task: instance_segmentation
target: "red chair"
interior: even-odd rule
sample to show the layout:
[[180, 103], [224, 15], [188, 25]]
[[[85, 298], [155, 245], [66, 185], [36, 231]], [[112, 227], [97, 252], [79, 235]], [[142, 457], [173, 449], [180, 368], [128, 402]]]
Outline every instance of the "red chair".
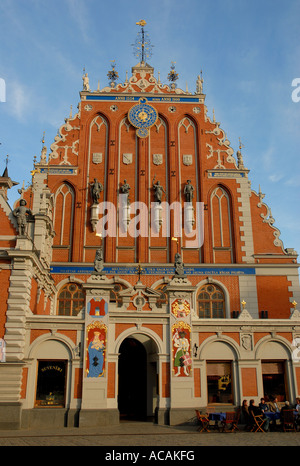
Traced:
[[[233, 432], [237, 430], [239, 430], [238, 425], [238, 423], [240, 415], [240, 409], [239, 409], [235, 412], [236, 411], [230, 412], [226, 412], [226, 417], [225, 419], [221, 421], [222, 427], [222, 432]], [[228, 429], [227, 426], [230, 426]]]

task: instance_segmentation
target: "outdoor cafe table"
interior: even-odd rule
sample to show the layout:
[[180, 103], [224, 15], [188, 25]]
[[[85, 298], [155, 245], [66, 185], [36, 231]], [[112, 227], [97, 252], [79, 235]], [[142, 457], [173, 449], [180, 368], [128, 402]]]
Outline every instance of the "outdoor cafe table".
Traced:
[[264, 411], [264, 413], [262, 413], [272, 421], [276, 421], [276, 420], [280, 419], [280, 412], [276, 412]]
[[213, 412], [215, 413], [210, 413], [209, 415], [209, 419], [212, 420], [217, 421], [221, 421], [226, 419], [226, 413], [218, 412]]
[[[281, 413], [279, 412], [273, 412], [267, 411], [263, 413], [265, 414], [264, 415], [270, 419], [271, 421], [275, 421], [281, 418]], [[298, 416], [298, 412], [293, 410], [295, 418]]]

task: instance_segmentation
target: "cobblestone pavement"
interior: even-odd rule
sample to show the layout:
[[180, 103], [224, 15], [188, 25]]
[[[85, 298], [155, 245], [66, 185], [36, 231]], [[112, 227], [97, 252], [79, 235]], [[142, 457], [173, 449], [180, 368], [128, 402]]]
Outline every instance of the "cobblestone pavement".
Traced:
[[117, 446], [166, 447], [174, 447], [235, 446], [300, 446], [300, 432], [262, 432], [254, 433], [242, 431], [233, 433], [207, 432], [199, 433], [196, 426], [160, 426], [150, 423], [123, 422], [116, 426], [107, 426], [100, 428], [70, 428], [29, 430], [5, 431], [0, 429], [0, 446], [103, 446], [108, 448]]

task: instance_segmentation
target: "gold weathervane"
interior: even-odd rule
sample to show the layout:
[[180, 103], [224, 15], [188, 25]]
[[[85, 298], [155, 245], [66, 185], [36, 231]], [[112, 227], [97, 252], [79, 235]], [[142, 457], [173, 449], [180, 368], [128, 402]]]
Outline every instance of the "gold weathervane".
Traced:
[[145, 20], [141, 20], [138, 22], [136, 22], [136, 25], [138, 25], [142, 27], [143, 27], [147, 24]]

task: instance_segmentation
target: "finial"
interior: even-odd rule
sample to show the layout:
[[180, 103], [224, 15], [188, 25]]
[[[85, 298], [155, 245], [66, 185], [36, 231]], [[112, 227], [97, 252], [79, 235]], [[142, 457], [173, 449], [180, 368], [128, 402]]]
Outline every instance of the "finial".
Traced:
[[294, 300], [292, 303], [293, 306], [296, 311], [296, 307], [298, 303]]
[[261, 190], [261, 186], [259, 184], [259, 190], [258, 195], [261, 203], [264, 198], [265, 196], [265, 194], [263, 194]]
[[241, 139], [239, 136], [239, 150], [240, 150], [244, 147], [246, 147], [241, 143]]
[[42, 141], [41, 139], [42, 144], [46, 143], [45, 142], [45, 130], [43, 133]]
[[118, 72], [115, 70], [116, 64], [115, 60], [111, 60], [111, 64], [112, 70], [108, 72], [108, 74], [107, 75], [110, 80], [110, 84], [112, 88], [113, 87], [115, 86], [115, 82], [119, 77]]
[[242, 147], [244, 147], [244, 146], [241, 142], [241, 140], [239, 136], [239, 150], [237, 152], [238, 168], [241, 169], [245, 169], [244, 163], [243, 161], [243, 157], [241, 151]]
[[168, 75], [168, 79], [171, 83], [171, 86], [169, 86], [173, 89], [177, 88], [176, 87], [175, 81], [177, 81], [179, 76], [178, 77], [178, 73], [175, 70], [175, 62], [172, 61], [171, 64], [171, 70]]
[[144, 65], [147, 58], [150, 58], [152, 55], [152, 47], [150, 39], [148, 33], [144, 31], [144, 26], [147, 24], [145, 20], [141, 20], [135, 24], [141, 27], [141, 29], [138, 33], [138, 35], [134, 44], [132, 44], [134, 48], [134, 55], [139, 59], [140, 63]]
[[246, 302], [244, 300], [241, 302], [243, 309], [244, 311], [246, 304]]

